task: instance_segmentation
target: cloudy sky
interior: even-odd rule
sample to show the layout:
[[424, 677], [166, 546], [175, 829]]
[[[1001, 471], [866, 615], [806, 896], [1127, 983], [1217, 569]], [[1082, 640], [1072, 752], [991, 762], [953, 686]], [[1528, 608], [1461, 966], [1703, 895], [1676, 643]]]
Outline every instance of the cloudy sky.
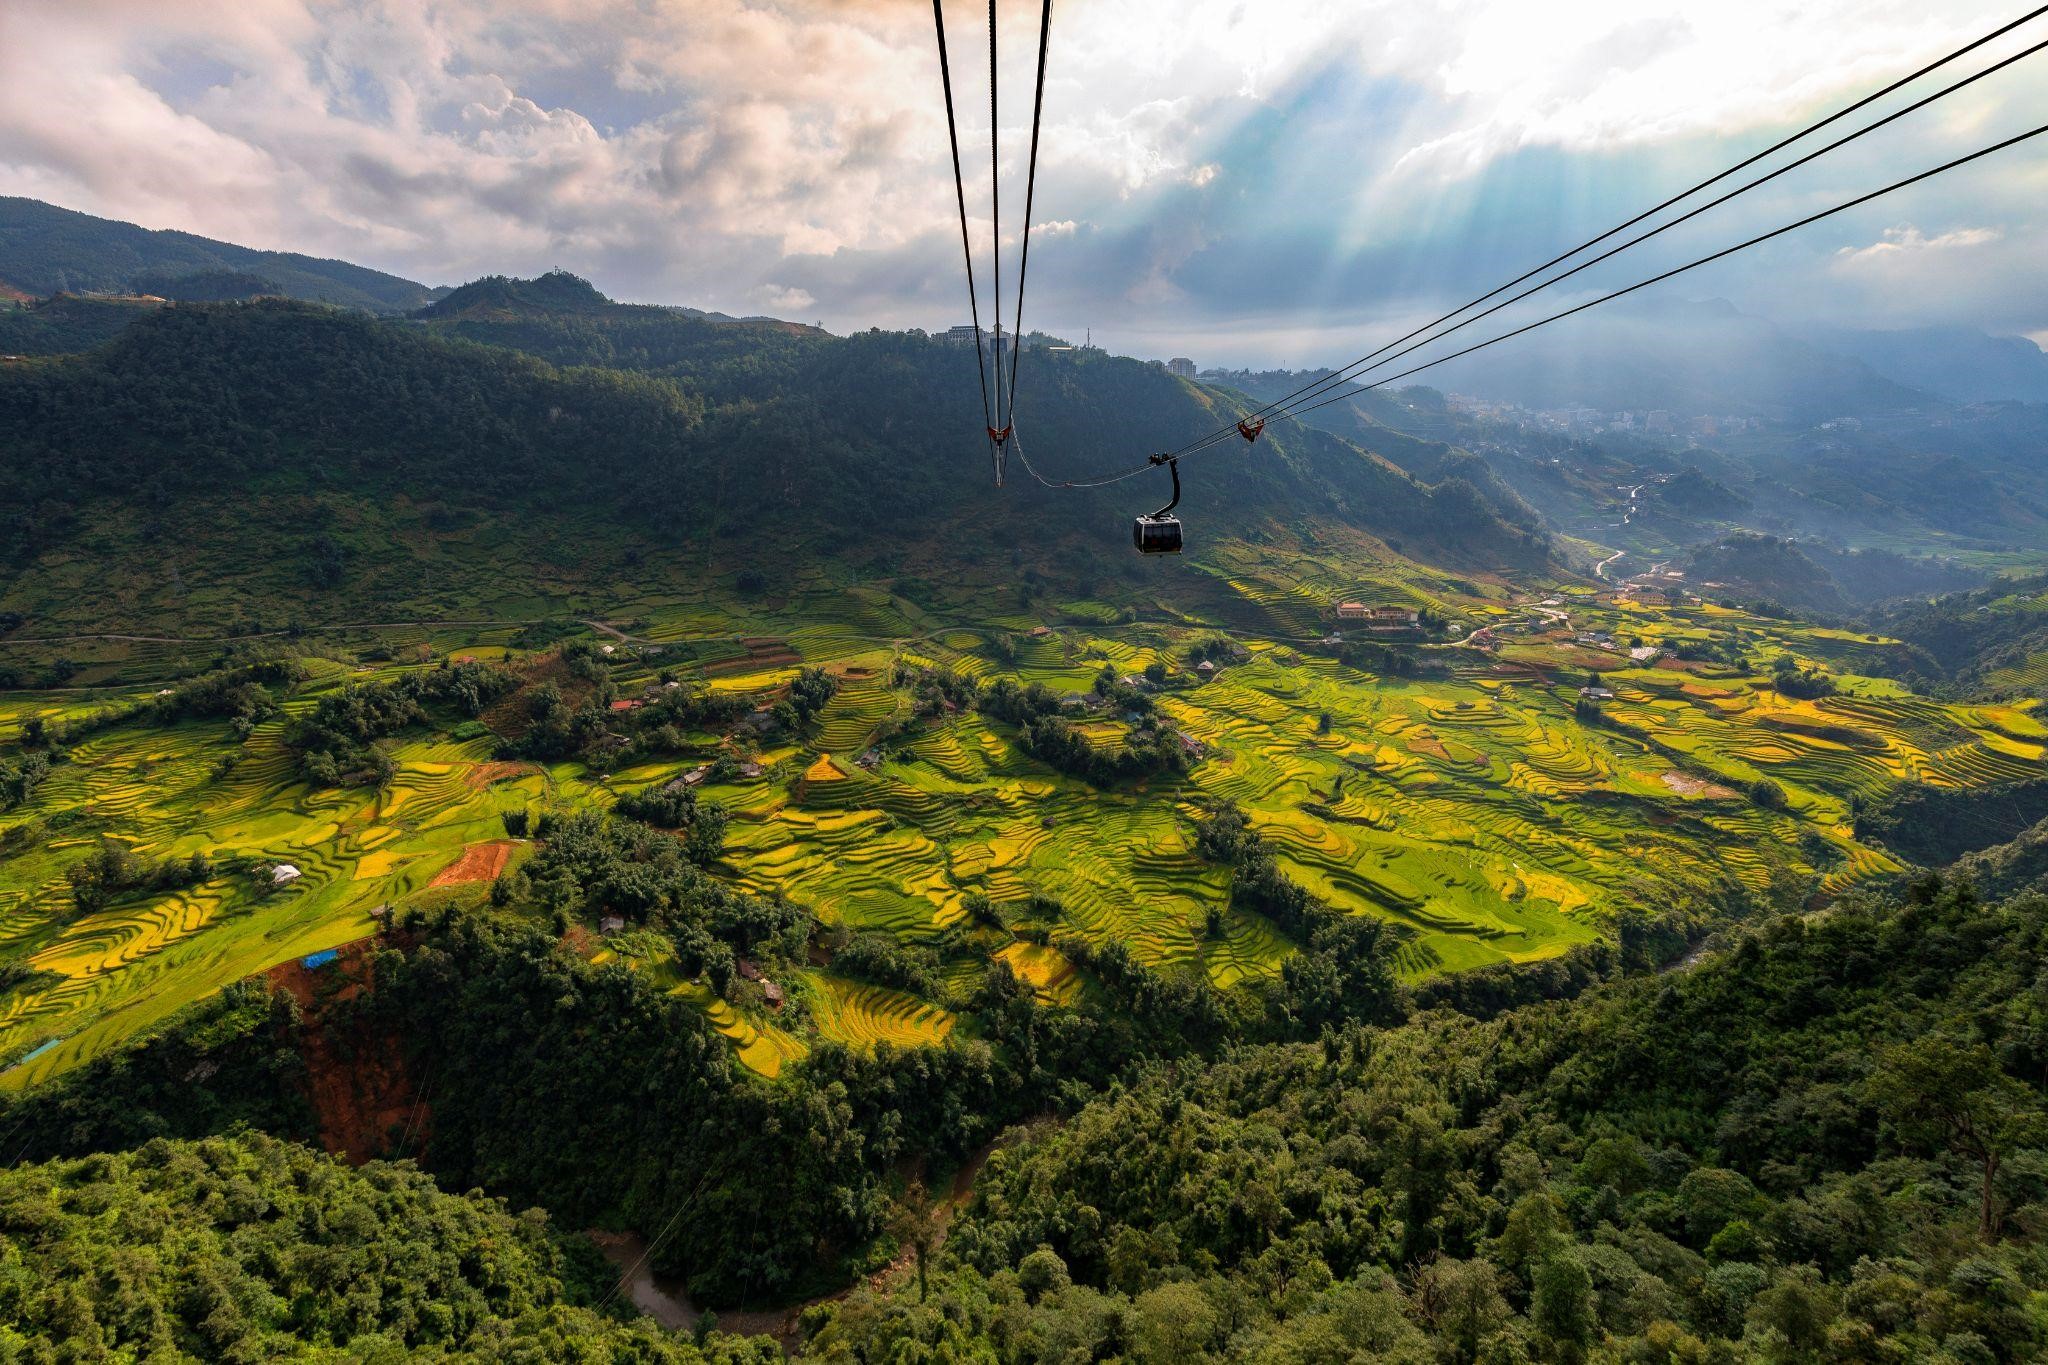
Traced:
[[[929, 5], [909, 0], [0, 0], [0, 192], [254, 245], [338, 256], [433, 283], [567, 267], [619, 298], [822, 321], [831, 328], [950, 325], [967, 311]], [[1208, 363], [1312, 362], [1360, 352], [2018, 14], [2017, 3], [1918, 0], [1455, 0], [1058, 0], [1053, 29], [1027, 322], [1149, 356], [1184, 351]], [[2048, 137], [1690, 278], [1676, 289], [1796, 324], [1953, 322], [2048, 337]], [[2047, 52], [1574, 281], [1609, 288], [2048, 120]], [[947, 5], [983, 286], [990, 234], [986, 9]], [[1004, 0], [1001, 140], [1006, 274], [1014, 280], [1037, 6]], [[1957, 76], [2048, 36], [2046, 18], [1958, 65]], [[1954, 78], [1939, 74], [1871, 115]]]

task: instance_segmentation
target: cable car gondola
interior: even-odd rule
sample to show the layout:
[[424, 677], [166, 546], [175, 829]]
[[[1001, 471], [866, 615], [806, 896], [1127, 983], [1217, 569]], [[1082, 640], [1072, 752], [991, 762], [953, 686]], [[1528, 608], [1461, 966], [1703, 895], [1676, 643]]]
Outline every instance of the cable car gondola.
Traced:
[[1173, 495], [1168, 504], [1150, 515], [1141, 515], [1134, 519], [1133, 535], [1135, 547], [1143, 554], [1179, 554], [1183, 548], [1182, 526], [1180, 520], [1168, 515], [1178, 503], [1181, 493], [1176, 458], [1163, 455], [1153, 455], [1150, 462], [1155, 465], [1163, 463], [1168, 466], [1173, 482]]

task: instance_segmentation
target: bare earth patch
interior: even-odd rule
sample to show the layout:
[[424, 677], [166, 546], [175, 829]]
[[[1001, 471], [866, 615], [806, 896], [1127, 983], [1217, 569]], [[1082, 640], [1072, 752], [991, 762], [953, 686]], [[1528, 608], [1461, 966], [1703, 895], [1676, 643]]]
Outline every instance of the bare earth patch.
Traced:
[[1668, 788], [1683, 796], [1705, 799], [1734, 799], [1738, 793], [1724, 786], [1674, 770], [1661, 774], [1660, 779]]
[[493, 761], [472, 765], [466, 776], [466, 782], [470, 790], [480, 790], [487, 786], [506, 779], [538, 773], [540, 769], [531, 763], [519, 762]]
[[431, 1126], [429, 1109], [417, 1095], [396, 1037], [353, 1032], [337, 1038], [329, 1013], [360, 995], [369, 956], [378, 944], [370, 939], [340, 946], [338, 957], [319, 969], [308, 969], [299, 958], [272, 968], [265, 975], [272, 987], [290, 993], [301, 1006], [300, 1052], [305, 1064], [305, 1089], [315, 1115], [322, 1147], [357, 1164], [384, 1155], [418, 1156], [426, 1144]]
[[459, 858], [435, 876], [429, 885], [438, 886], [494, 880], [502, 873], [516, 845], [512, 840], [497, 840], [468, 845]]

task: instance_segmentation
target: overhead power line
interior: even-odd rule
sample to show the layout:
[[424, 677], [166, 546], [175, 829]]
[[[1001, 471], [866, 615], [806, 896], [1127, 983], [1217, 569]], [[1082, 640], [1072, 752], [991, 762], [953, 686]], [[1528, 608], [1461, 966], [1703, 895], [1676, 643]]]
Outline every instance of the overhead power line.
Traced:
[[[971, 242], [943, 12], [943, 0], [933, 0], [934, 14], [961, 233], [985, 426], [997, 486], [1003, 484], [1006, 456], [1013, 438], [1024, 297], [1027, 281], [1036, 170], [1042, 122], [1052, 0], [1042, 0], [1037, 70], [1031, 124], [1026, 206], [1013, 328], [1007, 366], [1001, 324], [1004, 303], [1001, 272], [1002, 234], [1001, 225], [1000, 96], [997, 0], [990, 0], [988, 12], [989, 36], [990, 129], [993, 355], [984, 346], [972, 260]], [[989, 376], [991, 360], [995, 379], [991, 390]]]
[[2042, 125], [1860, 196], [1625, 287], [1425, 363], [1280, 415], [1297, 417], [1314, 409], [1355, 396], [1360, 392], [1388, 384], [1473, 353], [1659, 283], [1965, 165], [2048, 133], [2048, 125]]
[[[983, 349], [978, 310], [978, 291], [975, 284], [957, 129], [943, 14], [942, 0], [933, 0], [934, 14], [960, 225], [977, 359], [977, 372], [980, 383], [985, 426], [990, 428], [994, 426], [988, 389], [987, 364]], [[992, 461], [995, 455], [992, 435], [990, 439]]]
[[[1387, 353], [1394, 343], [1373, 354], [1382, 356], [1368, 365], [1363, 359], [1332, 372], [1323, 379], [1296, 392], [1305, 402], [1432, 344], [1686, 222], [1714, 208], [1983, 79], [2047, 48], [2048, 38], [2037, 43], [1828, 144], [1554, 276], [1544, 280], [1446, 328]], [[1188, 454], [1236, 434], [1235, 427], [1208, 436], [1175, 453]], [[1299, 408], [1299, 402], [1278, 408], [1275, 417]]]
[[[1993, 30], [1674, 195], [1669, 198], [1366, 355], [1272, 401], [1248, 414], [1247, 421], [1281, 410], [1294, 400], [1310, 396], [1327, 384], [1342, 382], [1341, 375], [1368, 363], [1582, 253], [1850, 115], [2048, 13], [2048, 5], [2043, 5]], [[1236, 433], [1234, 425], [1224, 427], [1183, 447], [1177, 454], [1186, 453]], [[1143, 473], [1149, 464], [1133, 471]]]

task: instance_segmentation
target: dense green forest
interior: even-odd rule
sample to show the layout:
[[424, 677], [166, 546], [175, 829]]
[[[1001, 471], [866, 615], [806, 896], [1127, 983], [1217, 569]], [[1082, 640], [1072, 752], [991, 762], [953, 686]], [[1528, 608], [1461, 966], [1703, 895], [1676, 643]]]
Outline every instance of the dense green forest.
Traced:
[[[2032, 1360], [2048, 1343], [2048, 977], [2048, 897], [1983, 902], [1966, 881], [1925, 877], [1907, 888], [1741, 929], [1716, 955], [1678, 970], [1550, 978], [1563, 997], [1476, 1015], [1445, 1006], [1442, 991], [1336, 1008], [1304, 1042], [1272, 1042], [1265, 1019], [1208, 1014], [1128, 962], [1094, 966], [1118, 996], [1104, 1007], [1005, 1006], [992, 978], [985, 1039], [869, 1058], [825, 1048], [780, 1082], [743, 1081], [709, 1026], [628, 970], [589, 967], [540, 930], [474, 916], [411, 924], [379, 959], [359, 1025], [403, 1035], [418, 1067], [465, 1079], [436, 1089], [430, 1167], [450, 1189], [476, 1184], [573, 1227], [614, 1218], [672, 1230], [660, 1253], [714, 1304], [780, 1301], [918, 1233], [892, 1200], [906, 1170], [944, 1170], [1007, 1123], [1061, 1115], [1000, 1145], [928, 1266], [926, 1293], [911, 1281], [809, 1310], [805, 1351], [824, 1360], [1318, 1360], [1339, 1349], [1405, 1360]], [[36, 1156], [156, 1143], [91, 1169], [124, 1179], [183, 1150], [154, 1139], [243, 1122], [291, 1128], [290, 1117], [220, 1096], [256, 1085], [276, 1047], [253, 1046], [247, 995], [239, 1029], [215, 1006], [196, 1054], [220, 1062], [201, 1084], [151, 1090], [167, 1038], [0, 1112]], [[350, 1310], [315, 1295], [299, 1309], [309, 1333], [332, 1334]], [[119, 1244], [159, 1235], [117, 1220], [92, 1234]], [[259, 1145], [250, 1161], [308, 1162]]]
[[[418, 534], [383, 519], [405, 513], [438, 533], [497, 525], [539, 512], [591, 528], [583, 540], [731, 544], [726, 562], [785, 578], [787, 536], [759, 533], [780, 517], [828, 557], [904, 551], [903, 527], [939, 526], [938, 541], [985, 550], [984, 519], [997, 513], [981, 462], [964, 457], [954, 433], [976, 429], [961, 371], [971, 353], [915, 334], [866, 333], [839, 339], [648, 309], [521, 313], [506, 321], [399, 323], [282, 301], [161, 307], [97, 351], [0, 369], [0, 438], [14, 454], [0, 475], [6, 545], [20, 567], [91, 532], [96, 500], [119, 499], [125, 516], [144, 510], [149, 524], [102, 546], [103, 574], [144, 573], [136, 542], [174, 531], [186, 554], [222, 545], [220, 490], [233, 487], [239, 509], [265, 498], [317, 514], [289, 537], [297, 552], [257, 559], [280, 578], [253, 606], [347, 589], [361, 602], [383, 579], [417, 585], [397, 568], [418, 553]], [[1432, 488], [1320, 432], [1264, 439], [1253, 457], [1213, 459], [1183, 505], [1221, 534], [1253, 532], [1271, 516], [1321, 515], [1399, 536], [1453, 563], [1542, 565], [1549, 551], [1540, 531], [1508, 523], [1477, 485], [1453, 475]], [[1217, 416], [1186, 384], [1142, 363], [1080, 352], [1033, 359], [1024, 388], [1040, 417], [1031, 439], [1048, 475], [1122, 461], [1158, 442], [1206, 432]], [[1049, 547], [1130, 514], [1131, 489], [1056, 497], [1026, 481], [1002, 493], [1001, 515]], [[523, 343], [574, 367], [560, 369], [517, 350]]]
[[1897, 901], [1859, 903], [1745, 932], [1728, 952], [1694, 969], [1604, 986], [1575, 1001], [1529, 1006], [1486, 1022], [1439, 1009], [1388, 1030], [1337, 1028], [1315, 1044], [1235, 1050], [1206, 1065], [1152, 1064], [1062, 1124], [995, 1155], [932, 1268], [929, 1295], [864, 1296], [812, 1315], [812, 1349], [821, 1359], [1180, 1360], [2029, 1360], [2047, 1346], [2048, 1076], [2048, 899], [1982, 905], [1967, 886], [1928, 880]]
[[411, 1164], [348, 1165], [298, 1145], [257, 1134], [187, 1142], [158, 1139], [129, 1150], [0, 1170], [0, 1358], [28, 1363], [99, 1360], [485, 1361], [636, 1361], [678, 1365], [746, 1365], [779, 1357], [771, 1343], [714, 1340], [701, 1347], [617, 1312], [599, 1312], [613, 1279], [588, 1241], [560, 1239], [538, 1210], [515, 1215], [501, 1201], [448, 1194]]

